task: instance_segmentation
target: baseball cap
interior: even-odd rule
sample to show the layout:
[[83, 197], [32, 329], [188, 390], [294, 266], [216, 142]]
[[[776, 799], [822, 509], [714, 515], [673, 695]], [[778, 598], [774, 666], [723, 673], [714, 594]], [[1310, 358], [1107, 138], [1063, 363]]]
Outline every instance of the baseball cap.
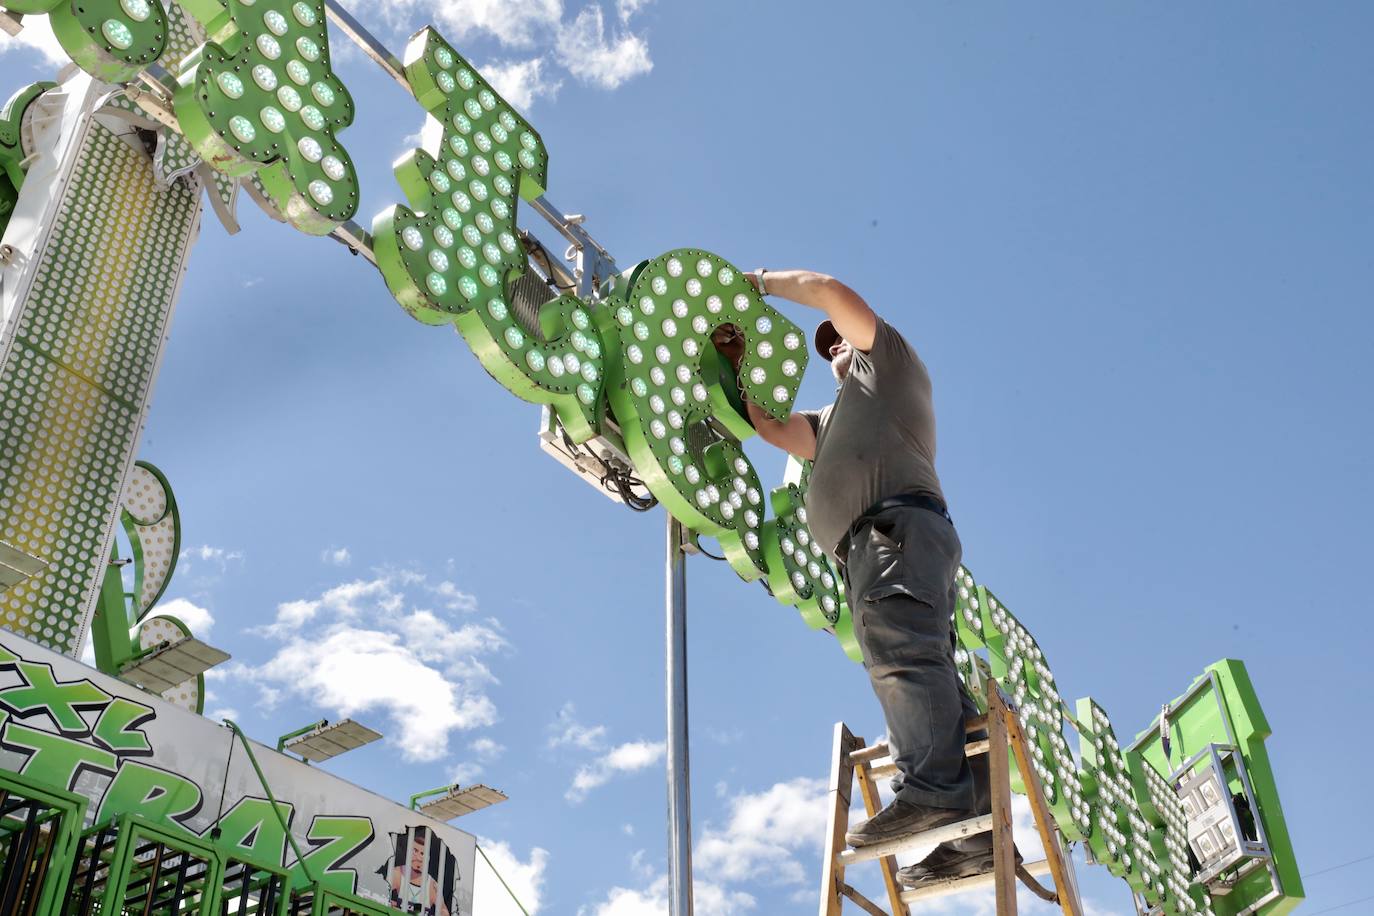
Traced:
[[828, 318], [818, 323], [813, 336], [813, 343], [818, 354], [827, 361], [833, 360], [829, 350], [840, 337], [833, 324]]

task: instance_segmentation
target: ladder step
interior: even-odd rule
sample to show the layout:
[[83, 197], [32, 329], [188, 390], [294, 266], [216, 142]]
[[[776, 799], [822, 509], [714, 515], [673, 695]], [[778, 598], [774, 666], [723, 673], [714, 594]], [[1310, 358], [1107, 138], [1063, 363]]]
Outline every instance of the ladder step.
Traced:
[[[848, 760], [850, 764], [856, 765], [863, 762], [869, 762], [887, 756], [889, 752], [887, 741], [879, 741], [874, 744], [855, 750], [848, 755]], [[987, 723], [985, 714], [966, 720], [965, 729], [967, 733], [986, 729]], [[969, 754], [986, 752], [986, 742], [970, 742], [969, 746], [973, 747], [982, 744], [984, 749], [974, 752], [969, 750]]]
[[[903, 891], [900, 898], [906, 903], [913, 903], [991, 886], [995, 880], [995, 873], [989, 873], [970, 878], [950, 880]], [[1023, 868], [1037, 878], [1051, 873], [1050, 863], [1045, 859], [1036, 862], [1024, 863]]]
[[[871, 778], [880, 778], [895, 775], [897, 771], [897, 767], [889, 758], [879, 758], [870, 765], [869, 774]], [[990, 746], [990, 740], [985, 739], [978, 741], [968, 742], [965, 746], [966, 756], [971, 757], [988, 753]]]
[[935, 829], [863, 847], [846, 849], [836, 856], [836, 863], [843, 868], [859, 862], [874, 860], [899, 853], [918, 846], [932, 846], [944, 842], [988, 832], [992, 829], [993, 816], [989, 814], [942, 826]]

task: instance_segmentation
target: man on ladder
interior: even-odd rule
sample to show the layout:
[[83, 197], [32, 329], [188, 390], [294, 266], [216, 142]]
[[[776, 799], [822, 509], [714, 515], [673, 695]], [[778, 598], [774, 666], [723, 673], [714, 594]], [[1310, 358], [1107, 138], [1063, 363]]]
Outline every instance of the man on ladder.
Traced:
[[[965, 717], [978, 715], [977, 707], [961, 686], [954, 661], [950, 618], [955, 605], [955, 575], [963, 553], [934, 468], [936, 436], [929, 374], [911, 345], [841, 281], [808, 270], [760, 271], [746, 275], [761, 294], [777, 296], [825, 312], [813, 338], [818, 354], [830, 363], [839, 388], [835, 403], [818, 411], [800, 411], [779, 422], [746, 401], [751, 422], [763, 440], [813, 464], [806, 504], [810, 532], [841, 568], [864, 664], [885, 717], [897, 774], [893, 779], [894, 801], [845, 836], [857, 848], [929, 830], [990, 812], [987, 756], [965, 757]], [[992, 871], [992, 837], [985, 833], [939, 845], [923, 862], [899, 870], [900, 881], [910, 887]], [[717, 347], [737, 366], [741, 341], [716, 338]]]

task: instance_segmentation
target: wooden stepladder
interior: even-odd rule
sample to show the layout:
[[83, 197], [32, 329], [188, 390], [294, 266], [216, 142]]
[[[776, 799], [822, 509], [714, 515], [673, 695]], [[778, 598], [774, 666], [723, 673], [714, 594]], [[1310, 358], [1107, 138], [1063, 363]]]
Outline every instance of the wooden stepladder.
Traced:
[[[868, 746], [842, 723], [836, 725], [830, 789], [831, 802], [821, 889], [820, 916], [840, 916], [845, 896], [872, 916], [888, 916], [887, 912], [844, 881], [846, 868], [865, 861], [878, 860], [893, 916], [909, 916], [911, 903], [994, 885], [998, 916], [1013, 916], [1017, 913], [1016, 884], [1018, 875], [1037, 896], [1060, 905], [1065, 916], [1083, 916], [1070, 861], [1031, 765], [1021, 724], [993, 682], [987, 682], [988, 713], [966, 723], [968, 733], [986, 729], [988, 738], [966, 744], [966, 755], [988, 754], [992, 813], [913, 835], [857, 849], [849, 848], [844, 837], [848, 828], [853, 784], [856, 778], [868, 817], [880, 810], [875, 779], [897, 772], [884, 741]], [[933, 845], [991, 831], [995, 864], [991, 874], [954, 880], [905, 891], [897, 881], [896, 854], [914, 847]], [[1016, 867], [1012, 825], [1009, 749], [1014, 756], [1026, 787], [1046, 859]], [[1031, 876], [1051, 875], [1057, 893], [1043, 889]]]

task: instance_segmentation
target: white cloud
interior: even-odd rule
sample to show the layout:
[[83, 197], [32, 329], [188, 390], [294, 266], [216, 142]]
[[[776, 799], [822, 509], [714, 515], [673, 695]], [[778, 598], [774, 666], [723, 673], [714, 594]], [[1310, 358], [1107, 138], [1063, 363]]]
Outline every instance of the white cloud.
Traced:
[[616, 746], [603, 756], [579, 768], [565, 797], [575, 803], [582, 801], [590, 791], [603, 785], [620, 774], [640, 771], [652, 765], [663, 758], [665, 753], [665, 742], [634, 741]]
[[505, 751], [505, 747], [487, 736], [474, 740], [469, 746], [470, 750], [483, 760], [491, 761], [497, 759]]
[[7, 35], [0, 39], [0, 54], [23, 50], [38, 51], [44, 65], [65, 66], [71, 62], [69, 56], [57, 40], [52, 30], [46, 15], [32, 15], [23, 17], [23, 30], [16, 36]]
[[492, 725], [497, 719], [496, 707], [483, 688], [496, 680], [481, 658], [507, 647], [495, 621], [471, 622], [456, 627], [429, 610], [407, 607], [415, 596], [427, 597], [431, 590], [421, 574], [397, 571], [371, 580], [357, 580], [332, 587], [316, 598], [291, 601], [279, 605], [275, 623], [254, 631], [275, 642], [274, 653], [265, 663], [222, 666], [221, 678], [251, 682], [259, 688], [259, 702], [271, 706], [283, 696], [294, 696], [339, 717], [385, 714], [390, 720], [389, 737], [406, 760], [433, 761], [446, 755], [450, 733]]
[[570, 24], [561, 30], [554, 45], [559, 62], [575, 77], [584, 82], [606, 89], [615, 89], [631, 78], [651, 72], [653, 66], [646, 41], [642, 37], [626, 31], [618, 33], [611, 39], [607, 37], [603, 14], [599, 5], [585, 7]]
[[433, 21], [449, 41], [458, 44], [473, 33], [486, 33], [505, 45], [513, 47], [529, 47], [560, 22], [563, 12], [562, 0], [528, 0], [519, 4], [505, 0], [392, 0], [386, 7], [387, 14], [394, 20], [399, 18], [410, 21], [420, 18]]
[[567, 702], [559, 712], [556, 720], [548, 728], [550, 735], [548, 747], [571, 746], [586, 750], [597, 750], [603, 747], [607, 730], [604, 725], [586, 726], [577, 721], [575, 717], [575, 706]]
[[[811, 865], [818, 861], [825, 828], [827, 783], [820, 779], [799, 778], [779, 783], [760, 793], [741, 793], [730, 800], [730, 818], [722, 828], [706, 827], [694, 850], [694, 860], [704, 873], [721, 882], [741, 882], [767, 876], [766, 883], [789, 884], [806, 883]], [[805, 866], [796, 856], [797, 851], [804, 851]]]
[[631, 32], [632, 20], [651, 0], [616, 0], [614, 29], [608, 34], [601, 2], [583, 4], [575, 16], [566, 19], [563, 0], [530, 0], [521, 4], [502, 0], [389, 0], [381, 12], [395, 32], [408, 32], [426, 22], [433, 22], [449, 41], [461, 47], [471, 36], [491, 36], [504, 48], [535, 52], [519, 59], [495, 60], [478, 69], [511, 104], [527, 110], [538, 98], [554, 98], [563, 81], [552, 71], [555, 66], [565, 69], [580, 81], [608, 90], [653, 69], [645, 36]]
[[616, 6], [618, 16], [622, 23], [628, 24], [629, 20], [641, 9], [648, 4], [652, 0], [617, 0]]
[[483, 767], [479, 763], [472, 761], [465, 761], [451, 768], [449, 778], [450, 783], [456, 785], [470, 785], [478, 779], [483, 772]]
[[497, 93], [517, 108], [528, 111], [537, 98], [555, 99], [563, 81], [549, 76], [546, 71], [546, 61], [542, 56], [523, 60], [494, 61], [480, 68], [481, 72]]
[[477, 610], [477, 602], [475, 596], [460, 590], [453, 582], [445, 580], [440, 582], [431, 589], [434, 594], [440, 597], [447, 608], [452, 610], [473, 611]]
[[[637, 890], [621, 887], [613, 887], [605, 901], [590, 909], [584, 907], [578, 910], [579, 916], [665, 916], [668, 912], [668, 886], [666, 876], [661, 876], [643, 890]], [[693, 894], [694, 912], [700, 916], [737, 916], [754, 910], [758, 903], [753, 896], [743, 891], [732, 891], [712, 882], [697, 878], [693, 882]]]
[[239, 550], [233, 550], [206, 545], [189, 546], [182, 549], [179, 555], [179, 560], [196, 559], [203, 561], [212, 561], [225, 566], [230, 562], [240, 561], [244, 560], [244, 553]]
[[337, 548], [328, 548], [321, 553], [321, 561], [327, 564], [340, 567], [349, 565], [352, 559], [350, 551], [347, 547], [341, 547]]
[[184, 598], [176, 598], [156, 605], [150, 616], [159, 617], [174, 617], [185, 623], [196, 637], [204, 640], [208, 639], [215, 622], [213, 614], [207, 609], [199, 606]]
[[485, 764], [493, 763], [504, 753], [505, 747], [489, 737], [483, 737], [473, 740], [468, 746], [469, 751], [474, 755], [475, 759], [463, 761], [450, 769], [450, 783], [468, 785], [476, 781], [485, 771]]
[[[532, 915], [540, 909], [544, 879], [549, 853], [538, 846], [531, 848], [528, 860], [522, 862], [508, 844], [479, 836], [478, 842], [496, 870], [526, 911]], [[479, 855], [474, 898], [474, 912], [489, 914], [516, 913], [519, 909], [514, 906], [507, 891], [491, 872], [485, 861]]]
[[409, 573], [398, 573], [369, 580], [356, 580], [335, 586], [327, 590], [317, 599], [297, 599], [279, 604], [274, 623], [251, 631], [264, 635], [281, 637], [299, 630], [304, 624], [314, 620], [321, 610], [332, 612], [339, 617], [347, 619], [358, 619], [368, 607], [387, 615], [398, 615], [404, 603], [403, 595], [397, 589], [412, 582]]
[[[738, 793], [728, 801], [729, 818], [721, 825], [706, 823], [693, 850], [695, 877], [693, 889], [695, 910], [701, 916], [736, 916], [754, 911], [759, 901], [744, 884], [773, 886], [767, 897], [775, 902], [786, 892], [776, 885], [793, 885], [792, 901], [815, 904], [815, 870], [820, 860], [826, 819], [827, 783], [822, 779], [797, 778], [755, 793]], [[644, 863], [642, 853], [631, 858], [631, 872], [645, 884], [638, 888], [619, 886], [612, 888], [602, 902], [578, 911], [583, 916], [647, 916], [667, 913], [667, 878]]]

